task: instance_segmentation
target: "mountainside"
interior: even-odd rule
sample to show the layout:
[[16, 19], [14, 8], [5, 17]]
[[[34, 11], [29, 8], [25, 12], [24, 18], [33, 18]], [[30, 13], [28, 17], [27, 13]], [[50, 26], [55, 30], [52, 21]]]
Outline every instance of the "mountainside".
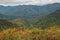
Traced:
[[[0, 6], [0, 40], [60, 40], [60, 3], [47, 4], [47, 5], [38, 6], [38, 5], [18, 5], [18, 6]], [[4, 0], [4, 2], [3, 2], [3, 0], [1, 0], [2, 3], [5, 3], [4, 5], [8, 5], [9, 3], [10, 5], [14, 5], [14, 2], [16, 2], [16, 1], [19, 2], [19, 1], [16, 0], [15, 1], [13, 0], [12, 1], [14, 1], [14, 2], [11, 2], [11, 0], [10, 0], [10, 2], [6, 0]], [[22, 4], [24, 4], [25, 1], [27, 1], [29, 3], [29, 1], [26, 0], [24, 1], [24, 0], [22, 1], [20, 0], [21, 2], [23, 2]], [[47, 1], [47, 3], [50, 3], [50, 1], [47, 0], [44, 0]], [[41, 0], [43, 4], [45, 4], [43, 3], [45, 1]], [[31, 0], [32, 1], [32, 4], [35, 4], [33, 3], [34, 1]], [[7, 4], [5, 3], [5, 1], [7, 1]], [[37, 1], [38, 2], [38, 1]], [[51, 1], [52, 2], [52, 1]], [[11, 3], [11, 4], [10, 3]], [[1, 4], [0, 5], [1, 5]]]
[[35, 26], [38, 27], [46, 28], [54, 25], [60, 26], [60, 10], [58, 10], [54, 12], [42, 18], [42, 19], [35, 23]]
[[17, 26], [17, 25], [8, 21], [4, 19], [0, 19], [0, 30], [3, 30], [9, 28], [13, 28]]
[[[32, 25], [33, 27], [43, 27], [43, 28], [51, 26], [51, 25], [56, 24], [57, 25], [59, 23], [59, 20], [60, 20], [59, 17], [60, 17], [60, 14], [59, 13], [60, 13], [59, 9], [60, 9], [60, 3], [54, 3], [54, 4], [43, 5], [43, 6], [36, 6], [36, 5], [20, 5], [20, 6], [0, 6], [0, 19], [9, 19], [9, 21], [10, 21], [18, 25], [18, 26], [22, 26], [22, 27], [31, 27]], [[55, 17], [55, 13], [57, 17]], [[57, 9], [58, 11], [56, 11]], [[3, 21], [2, 23], [4, 23]], [[52, 17], [52, 16], [54, 16]], [[56, 11], [56, 12], [55, 11]], [[54, 18], [53, 18], [54, 17]], [[55, 19], [56, 19], [56, 20]], [[10, 25], [10, 24], [9, 24]], [[5, 26], [6, 26], [6, 25]], [[11, 26], [12, 26], [12, 25]]]
[[4, 19], [8, 18], [8, 16], [1, 14], [0, 15], [0, 19]]
[[[50, 4], [41, 6], [31, 5], [25, 5], [15, 6], [11, 6], [3, 7], [5, 6], [0, 6], [0, 13], [3, 14], [7, 15], [11, 18], [10, 19], [17, 19], [18, 18], [23, 19], [27, 19], [31, 20], [35, 18], [40, 18], [38, 19], [43, 18], [41, 17], [49, 14], [55, 11], [56, 10], [60, 9], [60, 3], [53, 3], [55, 4]], [[11, 16], [12, 16], [13, 17], [11, 17]]]

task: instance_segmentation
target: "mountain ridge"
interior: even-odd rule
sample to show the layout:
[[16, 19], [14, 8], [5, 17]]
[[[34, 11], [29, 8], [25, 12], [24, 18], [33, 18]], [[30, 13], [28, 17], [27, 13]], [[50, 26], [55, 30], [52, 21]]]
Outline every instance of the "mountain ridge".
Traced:
[[56, 3], [52, 4], [49, 4], [41, 6], [31, 5], [24, 5], [20, 6], [22, 5], [16, 6], [11, 6], [3, 7], [5, 6], [0, 6], [0, 14], [3, 14], [9, 16], [9, 17], [12, 16], [11, 18], [16, 18], [14, 19], [21, 17], [28, 19], [33, 18], [31, 19], [38, 17], [39, 18], [43, 16], [47, 15], [55, 11], [56, 10], [60, 9], [60, 3]]
[[44, 17], [40, 20], [35, 23], [36, 26], [44, 28], [50, 27], [54, 25], [60, 26], [60, 10], [58, 10]]
[[[14, 22], [20, 26], [26, 26], [26, 27], [30, 27], [33, 24], [34, 25], [34, 23], [38, 21], [39, 22], [40, 19], [42, 19], [42, 22], [44, 22], [44, 20], [46, 21], [45, 24], [48, 20], [47, 19], [49, 19], [49, 18], [47, 18], [46, 19], [44, 18], [44, 20], [42, 18], [46, 16], [49, 17], [49, 16], [47, 16], [47, 15], [53, 14], [53, 12], [55, 12], [55, 11], [60, 9], [60, 3], [48, 4], [48, 5], [43, 5], [43, 6], [35, 6], [35, 5], [23, 5], [23, 6], [20, 5], [20, 6], [8, 6], [8, 7], [0, 6], [0, 14], [6, 15], [4, 16], [5, 19], [9, 20], [9, 21], [12, 21], [14, 23]], [[39, 27], [40, 26], [39, 24], [41, 24], [41, 23], [36, 23], [35, 25], [38, 25], [36, 27], [38, 26]], [[0, 16], [0, 18], [2, 18], [2, 16]], [[6, 18], [5, 16], [7, 16]], [[43, 23], [44, 25], [46, 25]], [[9, 17], [7, 18], [7, 17]], [[14, 20], [16, 20], [14, 21]], [[46, 21], [47, 20], [47, 21]], [[23, 25], [22, 25], [23, 24]], [[47, 25], [46, 26], [47, 26]]]

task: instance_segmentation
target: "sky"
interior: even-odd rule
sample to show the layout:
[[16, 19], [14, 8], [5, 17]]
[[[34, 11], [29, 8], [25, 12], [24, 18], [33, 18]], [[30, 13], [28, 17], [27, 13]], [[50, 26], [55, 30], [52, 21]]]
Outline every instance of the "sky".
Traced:
[[0, 0], [0, 5], [8, 6], [12, 6], [21, 5], [40, 5], [53, 3], [60, 3], [60, 0]]

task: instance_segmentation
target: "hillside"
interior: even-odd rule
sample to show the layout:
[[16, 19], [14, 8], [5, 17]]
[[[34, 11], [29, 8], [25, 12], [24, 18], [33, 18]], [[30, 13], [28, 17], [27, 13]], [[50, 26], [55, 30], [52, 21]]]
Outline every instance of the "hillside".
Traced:
[[33, 25], [37, 26], [35, 27], [40, 27], [45, 28], [55, 25], [60, 26], [60, 10], [58, 10], [44, 17]]
[[0, 14], [0, 20], [1, 18], [4, 19], [5, 19], [9, 17], [3, 14]]
[[[0, 18], [2, 18], [2, 19], [8, 19], [8, 21], [11, 21], [13, 23], [17, 24], [18, 26], [22, 26], [22, 27], [42, 27], [45, 28], [45, 27], [48, 27], [52, 25], [55, 24], [56, 21], [58, 21], [57, 24], [58, 24], [59, 21], [58, 20], [59, 20], [58, 18], [59, 18], [59, 14], [58, 11], [55, 10], [59, 10], [60, 9], [60, 3], [47, 4], [47, 5], [43, 5], [43, 6], [37, 6], [37, 5], [0, 6]], [[51, 17], [50, 15], [54, 16], [55, 15], [55, 13], [57, 13], [58, 15], [57, 15], [58, 17], [55, 17], [53, 18], [53, 17]], [[58, 19], [58, 20], [55, 20], [55, 18]], [[4, 23], [3, 21], [2, 23]], [[53, 19], [51, 20], [51, 19]], [[56, 12], [55, 11], [56, 11]], [[54, 21], [55, 21], [55, 22]]]
[[13, 28], [17, 26], [17, 25], [6, 20], [2, 19], [0, 19], [0, 31], [8, 28]]

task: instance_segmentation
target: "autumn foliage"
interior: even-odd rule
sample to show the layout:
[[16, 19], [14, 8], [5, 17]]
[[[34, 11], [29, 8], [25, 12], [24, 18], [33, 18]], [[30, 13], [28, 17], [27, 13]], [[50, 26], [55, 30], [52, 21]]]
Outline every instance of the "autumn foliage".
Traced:
[[21, 27], [19, 28], [13, 28], [5, 30], [4, 29], [1, 33], [0, 31], [0, 40], [60, 40], [60, 28], [57, 26], [52, 26], [52, 27], [44, 29], [44, 30], [40, 28], [38, 28], [26, 29]]

